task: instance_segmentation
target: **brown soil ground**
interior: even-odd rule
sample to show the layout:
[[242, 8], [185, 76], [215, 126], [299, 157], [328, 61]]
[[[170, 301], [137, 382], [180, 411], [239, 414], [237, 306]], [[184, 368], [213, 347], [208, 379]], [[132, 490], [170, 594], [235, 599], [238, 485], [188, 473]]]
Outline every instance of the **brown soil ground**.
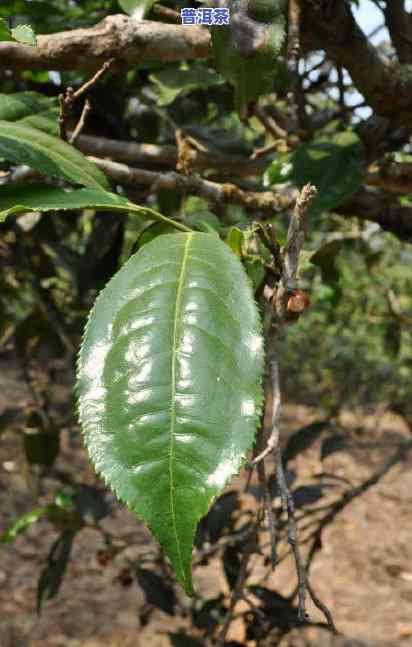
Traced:
[[[45, 602], [42, 616], [38, 618], [35, 611], [37, 578], [46, 556], [57, 535], [48, 521], [40, 521], [9, 545], [0, 547], [0, 647], [165, 647], [170, 644], [166, 634], [185, 626], [185, 619], [174, 619], [160, 611], [155, 611], [146, 627], [140, 627], [139, 611], [144, 603], [144, 595], [136, 584], [126, 586], [119, 580], [119, 573], [132, 561], [156, 547], [148, 532], [136, 518], [122, 506], [114, 502], [113, 511], [103, 524], [119, 540], [125, 541], [130, 546], [105, 567], [98, 563], [97, 552], [103, 546], [101, 534], [92, 529], [82, 530], [75, 542], [73, 554], [58, 597]], [[345, 638], [333, 639], [328, 634], [313, 627], [293, 631], [278, 644], [291, 647], [358, 647], [361, 642], [374, 647], [412, 645], [412, 451], [406, 459], [394, 466], [383, 479], [350, 504], [324, 532], [322, 550], [317, 554], [312, 569], [312, 586], [331, 610], [338, 628]], [[22, 432], [16, 429], [3, 433], [0, 443], [0, 529], [5, 528], [16, 517], [38, 505], [35, 479], [27, 470], [21, 448]], [[299, 483], [314, 483], [316, 475], [322, 471], [334, 474], [355, 485], [363, 481], [391, 455], [394, 449], [353, 450], [334, 454], [320, 464], [318, 442], [298, 457], [293, 465], [299, 476]], [[351, 412], [342, 415], [341, 424], [358, 440], [410, 437], [410, 433], [400, 419], [387, 414], [362, 415]], [[99, 483], [88, 465], [86, 456], [78, 437], [65, 430], [62, 434], [62, 449], [56, 464], [56, 470], [76, 476], [77, 482], [93, 484]], [[3, 362], [0, 366], [0, 414], [5, 408], [24, 405], [29, 398], [14, 362]], [[219, 560], [214, 560], [206, 567], [197, 569], [195, 576], [196, 588], [207, 599], [227, 590]], [[295, 586], [295, 575], [291, 561], [286, 559], [264, 584], [283, 594], [289, 593]], [[315, 419], [315, 411], [289, 404], [284, 410], [283, 437]], [[47, 502], [58, 484], [57, 478], [47, 477], [41, 481], [40, 500]], [[242, 623], [234, 623], [229, 638], [251, 647], [257, 643], [246, 642]], [[263, 569], [257, 559], [251, 581], [258, 583]], [[312, 620], [321, 620], [320, 613], [309, 604], [308, 610]], [[241, 487], [244, 479], [241, 474], [230, 487]]]

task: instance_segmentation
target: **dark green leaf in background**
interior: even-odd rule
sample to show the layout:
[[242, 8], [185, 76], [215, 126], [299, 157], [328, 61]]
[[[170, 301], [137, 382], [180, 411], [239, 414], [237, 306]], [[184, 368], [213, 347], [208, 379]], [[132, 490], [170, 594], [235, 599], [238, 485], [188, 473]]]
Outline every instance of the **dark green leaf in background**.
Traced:
[[385, 328], [384, 339], [384, 347], [386, 351], [390, 356], [394, 358], [398, 357], [401, 349], [402, 333], [402, 324], [398, 319], [390, 318]]
[[206, 90], [207, 88], [223, 84], [225, 82], [224, 78], [211, 69], [199, 64], [192, 64], [188, 69], [183, 68], [169, 67], [151, 74], [148, 78], [155, 84], [158, 101], [158, 106], [164, 106], [170, 104], [180, 95], [196, 89]]
[[278, 156], [271, 164], [264, 175], [264, 184], [268, 186], [288, 181], [294, 183], [300, 188], [309, 182], [315, 185], [318, 190], [318, 194], [311, 206], [311, 211], [332, 210], [337, 207], [358, 190], [363, 181], [365, 164], [362, 144], [358, 136], [353, 131], [345, 131], [329, 136], [323, 135], [307, 143], [300, 144], [291, 154]]
[[[212, 27], [212, 41], [214, 62], [217, 72], [233, 85], [235, 94], [235, 107], [242, 119], [247, 117], [250, 103], [257, 100], [259, 96], [272, 90], [277, 70], [276, 61], [285, 37], [285, 20], [282, 10], [282, 3], [277, 0], [252, 0], [247, 4], [248, 8], [246, 14], [244, 4], [235, 0], [230, 6], [231, 14], [231, 21], [229, 26], [220, 26]], [[247, 19], [249, 27], [254, 25], [254, 33], [250, 34], [250, 27], [247, 31], [244, 26]]]
[[3, 41], [13, 41], [13, 36], [12, 38], [11, 32], [6, 21], [2, 18], [0, 18], [0, 42]]
[[119, 496], [146, 521], [170, 558], [178, 578], [188, 593], [192, 593], [191, 554], [197, 524], [233, 474], [239, 470], [246, 453], [252, 445], [262, 403], [261, 381], [263, 357], [259, 318], [249, 282], [239, 261], [226, 245], [212, 234], [192, 233], [164, 235], [147, 244], [124, 265], [98, 297], [88, 322], [78, 365], [79, 412], [87, 447], [96, 468]]
[[0, 121], [18, 122], [22, 125], [26, 125], [43, 131], [57, 137], [59, 136], [59, 127], [58, 123], [59, 111], [59, 106], [57, 97], [52, 98], [35, 92], [18, 92], [7, 94], [0, 93]]

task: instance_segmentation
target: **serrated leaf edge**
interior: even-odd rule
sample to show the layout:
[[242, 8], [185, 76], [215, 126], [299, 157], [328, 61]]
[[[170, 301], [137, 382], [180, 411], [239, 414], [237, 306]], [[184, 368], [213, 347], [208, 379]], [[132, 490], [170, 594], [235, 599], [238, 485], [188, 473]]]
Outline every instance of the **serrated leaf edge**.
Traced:
[[[93, 305], [88, 314], [84, 329], [80, 346], [76, 361], [75, 404], [78, 418], [80, 423], [81, 431], [87, 451], [88, 460], [93, 467], [95, 471], [103, 480], [105, 484], [110, 491], [114, 492], [118, 500], [122, 502], [140, 518], [151, 532], [162, 549], [164, 548], [163, 542], [154, 535], [150, 523], [133, 507], [128, 499], [121, 495], [116, 486], [112, 484], [103, 472], [98, 468], [96, 463], [90, 454], [89, 447], [84, 429], [80, 408], [79, 378], [81, 358], [82, 352], [92, 317], [104, 292], [114, 280], [118, 272], [133, 261], [135, 254], [128, 259], [106, 284], [99, 293]], [[242, 266], [251, 294], [257, 313], [257, 324], [256, 333], [262, 340], [261, 363], [261, 378], [259, 382], [255, 402], [255, 412], [254, 417], [257, 429], [263, 412], [264, 395], [263, 389], [264, 359], [265, 355], [263, 331], [263, 324], [254, 295], [252, 282]], [[220, 492], [211, 498], [207, 509], [204, 513], [205, 516], [216, 500], [221, 494], [235, 475], [239, 473], [245, 463], [247, 451], [251, 449], [256, 436], [256, 430], [251, 440], [250, 447], [246, 450], [244, 455], [239, 458], [238, 466], [234, 470], [232, 474], [228, 475], [221, 488]], [[189, 582], [185, 576], [181, 578], [180, 574], [176, 574], [181, 582], [183, 580], [185, 591], [189, 596], [193, 595], [193, 586], [191, 580]], [[196, 232], [178, 232], [183, 233], [191, 239]], [[229, 251], [236, 257], [232, 250], [228, 247]], [[182, 575], [185, 571], [182, 567]], [[211, 234], [201, 234], [211, 236]]]

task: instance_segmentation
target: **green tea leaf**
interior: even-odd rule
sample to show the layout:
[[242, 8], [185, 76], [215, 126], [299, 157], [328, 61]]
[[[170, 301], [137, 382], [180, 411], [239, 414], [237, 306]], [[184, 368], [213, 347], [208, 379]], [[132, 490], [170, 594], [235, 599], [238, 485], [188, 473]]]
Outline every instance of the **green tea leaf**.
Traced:
[[47, 512], [47, 507], [43, 507], [31, 511], [23, 515], [16, 520], [12, 525], [8, 527], [6, 531], [1, 535], [0, 540], [3, 543], [11, 543], [15, 539], [17, 535], [21, 533], [38, 520], [42, 516]]
[[[242, 120], [247, 117], [249, 104], [257, 100], [260, 95], [271, 91], [277, 71], [276, 60], [280, 52], [285, 35], [285, 20], [279, 1], [256, 0], [248, 3], [246, 11], [243, 4], [235, 2], [231, 4], [231, 22], [229, 26], [220, 26], [212, 27], [212, 39], [213, 53], [216, 70], [228, 81], [234, 86], [235, 98], [235, 106]], [[247, 21], [248, 31], [241, 26]]]
[[56, 137], [28, 126], [1, 120], [0, 125], [0, 155], [7, 160], [22, 164], [26, 164], [45, 175], [62, 178], [70, 182], [90, 187], [108, 187], [108, 183], [103, 173], [80, 152], [72, 146]]
[[318, 194], [312, 204], [312, 209], [321, 210], [330, 210], [338, 206], [360, 188], [365, 172], [363, 149], [362, 143], [357, 135], [349, 130], [337, 134], [330, 138], [326, 137], [321, 137], [298, 147], [292, 156], [293, 178], [297, 185], [301, 187], [310, 182], [318, 188]]
[[156, 92], [158, 99], [158, 106], [164, 106], [170, 104], [180, 95], [196, 89], [205, 89], [223, 84], [225, 81], [223, 77], [203, 65], [193, 64], [187, 69], [166, 68], [150, 75], [149, 78], [156, 86]]
[[277, 157], [271, 164], [264, 175], [264, 184], [268, 186], [288, 181], [295, 183], [300, 188], [309, 182], [316, 186], [318, 193], [310, 208], [312, 212], [327, 210], [333, 210], [359, 189], [364, 178], [365, 170], [363, 147], [359, 138], [353, 131], [346, 131], [330, 136], [322, 136], [314, 139], [310, 142], [299, 145], [292, 154]]
[[125, 264], [101, 293], [90, 315], [78, 361], [79, 414], [88, 451], [96, 469], [120, 498], [146, 522], [169, 556], [178, 578], [188, 594], [192, 594], [191, 553], [197, 524], [233, 474], [239, 470], [246, 453], [252, 445], [262, 403], [261, 380], [263, 365], [261, 327], [250, 284], [240, 262], [225, 244], [212, 234], [194, 233], [162, 235], [146, 245]]
[[44, 212], [58, 210], [71, 210], [89, 208], [95, 208], [101, 210], [117, 210], [134, 212], [152, 220], [157, 220], [182, 230], [189, 230], [185, 226], [168, 218], [149, 208], [141, 207], [130, 202], [124, 197], [99, 189], [81, 189], [69, 191], [56, 187], [45, 185], [31, 184], [33, 185], [13, 185], [0, 187], [0, 222], [4, 221], [7, 216], [29, 211], [37, 211]]
[[36, 92], [19, 92], [15, 93], [7, 94], [0, 93], [0, 121], [18, 122], [22, 125], [26, 125], [41, 130], [57, 137], [59, 133], [58, 119], [59, 113], [58, 99], [55, 97], [48, 97]]
[[12, 38], [11, 32], [6, 21], [2, 18], [0, 18], [0, 42], [3, 41], [13, 41], [13, 36]]
[[237, 256], [241, 258], [243, 249], [244, 241], [245, 237], [243, 231], [236, 227], [231, 227], [228, 233], [226, 238], [226, 242], [231, 249]]
[[37, 44], [36, 36], [33, 29], [30, 25], [19, 25], [11, 30], [11, 32], [13, 39], [22, 44], [31, 46], [35, 47]]
[[141, 20], [149, 11], [155, 2], [157, 0], [118, 0], [119, 4], [123, 10], [137, 20]]

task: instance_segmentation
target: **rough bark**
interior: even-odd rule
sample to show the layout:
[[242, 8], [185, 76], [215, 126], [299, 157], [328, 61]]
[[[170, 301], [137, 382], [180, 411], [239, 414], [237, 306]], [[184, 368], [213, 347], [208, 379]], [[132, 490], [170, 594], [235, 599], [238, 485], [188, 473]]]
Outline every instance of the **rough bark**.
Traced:
[[143, 61], [156, 60], [165, 62], [186, 59], [207, 58], [211, 52], [209, 31], [197, 26], [186, 27], [179, 25], [172, 25], [151, 21], [136, 21], [125, 15], [119, 14], [108, 16], [93, 27], [73, 30], [47, 35], [38, 35], [38, 47], [31, 47], [11, 42], [0, 42], [0, 67], [14, 69], [79, 70], [89, 73], [99, 69], [109, 58], [115, 58], [113, 69], [121, 69], [135, 66]]

